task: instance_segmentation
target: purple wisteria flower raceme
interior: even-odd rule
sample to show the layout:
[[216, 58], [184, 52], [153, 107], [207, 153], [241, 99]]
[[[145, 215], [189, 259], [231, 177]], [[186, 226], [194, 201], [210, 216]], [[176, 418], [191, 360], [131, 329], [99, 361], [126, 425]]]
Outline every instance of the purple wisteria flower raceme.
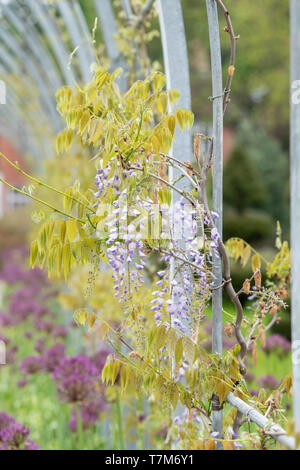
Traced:
[[[127, 170], [122, 167], [120, 161], [115, 157], [103, 168], [102, 162], [95, 179], [96, 188], [95, 197], [99, 199], [96, 205], [98, 215], [102, 209], [100, 202], [106, 199], [107, 194], [114, 194], [113, 209], [105, 219], [105, 230], [98, 227], [98, 236], [106, 240], [106, 255], [113, 272], [115, 295], [124, 306], [124, 314], [130, 313], [128, 304], [133, 294], [144, 284], [145, 250], [149, 249], [148, 238], [148, 221], [161, 212], [168, 215], [162, 218], [162, 224], [151, 224], [157, 226], [154, 235], [151, 231], [151, 239], [155, 240], [156, 249], [161, 252], [161, 259], [167, 266], [157, 282], [157, 288], [153, 293], [153, 298], [151, 305], [157, 325], [167, 320], [177, 329], [184, 332], [189, 318], [193, 318], [194, 310], [194, 301], [197, 297], [198, 306], [197, 311], [203, 312], [207, 303], [210, 299], [214, 278], [212, 271], [213, 258], [219, 257], [218, 250], [218, 242], [219, 234], [215, 228], [210, 229], [210, 221], [207, 216], [202, 216], [201, 230], [203, 229], [201, 246], [198, 235], [199, 229], [197, 220], [203, 212], [201, 206], [196, 210], [190, 207], [188, 211], [183, 198], [175, 203], [171, 218], [169, 206], [158, 205], [148, 196], [140, 194], [129, 197], [124, 181], [135, 176], [136, 170]], [[170, 278], [171, 260], [175, 260], [174, 270], [176, 274], [175, 280]], [[128, 215], [138, 217], [138, 226], [132, 222], [128, 222]], [[140, 167], [139, 163], [135, 161], [135, 168]], [[212, 218], [216, 219], [218, 215], [214, 213]], [[204, 243], [206, 248], [204, 253], [202, 249]], [[189, 261], [188, 267], [184, 261]], [[185, 246], [184, 252], [181, 245]], [[169, 294], [171, 290], [171, 299]]]

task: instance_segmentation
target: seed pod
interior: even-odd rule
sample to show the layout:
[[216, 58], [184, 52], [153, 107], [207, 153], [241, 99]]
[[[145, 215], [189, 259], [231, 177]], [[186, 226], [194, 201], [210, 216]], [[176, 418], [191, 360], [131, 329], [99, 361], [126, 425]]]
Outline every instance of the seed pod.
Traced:
[[261, 324], [258, 329], [259, 333], [260, 341], [261, 339], [261, 344], [262, 348], [265, 348], [266, 344], [266, 339], [264, 327]]
[[254, 275], [255, 285], [257, 289], [260, 289], [261, 287], [261, 274], [260, 270], [257, 270]]
[[271, 307], [269, 312], [271, 316], [272, 314], [272, 316], [274, 315], [278, 312], [278, 308], [279, 309], [277, 305], [273, 304]]
[[257, 345], [255, 341], [253, 344], [252, 353], [252, 357], [254, 365], [258, 364], [257, 363]]
[[282, 288], [280, 292], [281, 295], [283, 299], [286, 299], [287, 295], [287, 290], [284, 288]]
[[229, 338], [233, 336], [233, 329], [230, 323], [227, 323], [224, 328], [224, 331]]
[[228, 70], [228, 74], [231, 76], [233, 76], [235, 69], [236, 68], [232, 65], [230, 66], [229, 66]]
[[194, 138], [194, 151], [195, 157], [199, 164], [200, 160], [200, 152], [201, 138], [201, 134], [196, 134]]
[[251, 287], [250, 280], [248, 279], [246, 279], [243, 284], [243, 288], [242, 288], [244, 293], [247, 294], [249, 294], [250, 290], [250, 285]]
[[[159, 174], [160, 178], [161, 178], [165, 180], [167, 179], [167, 166], [165, 162], [163, 161], [162, 160], [159, 164]], [[165, 186], [164, 183], [160, 183], [163, 188]]]
[[190, 162], [186, 162], [188, 161], [184, 162], [187, 167], [188, 165], [189, 169], [188, 168], [187, 173], [190, 175], [188, 176], [192, 176], [193, 172], [193, 167]]
[[131, 358], [135, 358], [134, 359], [140, 358], [140, 354], [139, 356], [138, 352], [135, 351], [131, 351], [129, 354], [130, 359]]

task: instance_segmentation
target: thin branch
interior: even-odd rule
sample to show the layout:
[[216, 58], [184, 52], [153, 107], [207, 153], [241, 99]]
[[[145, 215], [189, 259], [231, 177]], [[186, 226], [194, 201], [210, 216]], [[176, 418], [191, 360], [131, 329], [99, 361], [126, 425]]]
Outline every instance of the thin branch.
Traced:
[[155, 0], [147, 0], [147, 1], [141, 11], [140, 15], [139, 15], [135, 25], [135, 28], [139, 28], [150, 11]]
[[[243, 360], [247, 353], [247, 345], [245, 339], [242, 334], [241, 330], [243, 318], [243, 308], [231, 280], [231, 273], [230, 262], [228, 254], [222, 239], [219, 236], [218, 241], [218, 249], [223, 263], [224, 279], [226, 282], [225, 289], [230, 299], [234, 306], [236, 311], [235, 332], [236, 338], [241, 348], [237, 358], [239, 363], [240, 372], [244, 375], [246, 372], [246, 368], [243, 362]], [[207, 200], [207, 173], [210, 167], [209, 163], [203, 169], [203, 174], [201, 184], [201, 190], [204, 207], [210, 222], [209, 226], [211, 229], [216, 228]]]
[[224, 4], [222, 0], [215, 0], [224, 14], [227, 25], [225, 31], [229, 33], [231, 42], [230, 63], [224, 92], [223, 109], [224, 113], [225, 113], [227, 106], [230, 101], [230, 90], [232, 82], [234, 72], [235, 68], [236, 50], [236, 40], [238, 39], [235, 35], [232, 24], [231, 19], [229, 12]]
[[[159, 181], [168, 186], [179, 194], [187, 200], [194, 206], [195, 206], [195, 201], [184, 191], [180, 189], [175, 187], [173, 184], [157, 175], [156, 175], [152, 173], [147, 173], [148, 176]], [[143, 168], [139, 168], [131, 165], [129, 169], [131, 169], [144, 172], [144, 170]]]
[[1, 182], [8, 187], [19, 193], [24, 195], [41, 204], [44, 205], [49, 208], [55, 212], [59, 213], [64, 216], [75, 220], [79, 222], [83, 224], [87, 223], [83, 220], [68, 214], [43, 201], [38, 198], [27, 193], [11, 185], [7, 182], [1, 178], [0, 177], [0, 182]]
[[96, 212], [91, 208], [87, 205], [78, 199], [73, 196], [72, 196], [49, 185], [28, 174], [8, 159], [5, 155], [0, 152], [0, 156], [10, 165], [24, 176], [39, 185], [46, 188], [47, 189], [51, 190], [80, 204], [88, 210], [92, 212]]
[[200, 179], [202, 178], [200, 173], [198, 172], [192, 167], [186, 163], [181, 161], [174, 157], [164, 153], [160, 153], [161, 156], [168, 160], [173, 161], [179, 165], [185, 168], [190, 171]]

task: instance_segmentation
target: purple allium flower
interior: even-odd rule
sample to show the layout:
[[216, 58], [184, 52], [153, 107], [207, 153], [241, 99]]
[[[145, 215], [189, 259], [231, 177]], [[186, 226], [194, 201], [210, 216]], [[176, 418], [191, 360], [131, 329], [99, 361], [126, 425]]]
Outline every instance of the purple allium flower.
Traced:
[[40, 448], [33, 440], [29, 439], [25, 442], [23, 449], [24, 450], [39, 450]]
[[288, 353], [291, 349], [291, 343], [283, 336], [279, 334], [271, 334], [266, 340], [266, 344], [264, 350], [268, 352], [276, 350], [279, 352]]
[[7, 345], [9, 344], [10, 340], [6, 337], [0, 332], [0, 341], [1, 341]]
[[31, 339], [33, 335], [34, 334], [30, 331], [26, 331], [24, 334], [24, 337], [27, 339]]
[[97, 369], [90, 360], [89, 358], [83, 355], [73, 357], [69, 358], [65, 357], [55, 369], [52, 376], [57, 383], [57, 390], [59, 398], [63, 401], [69, 403], [82, 402], [88, 399], [95, 388], [95, 378], [99, 375]]
[[45, 347], [46, 340], [43, 338], [39, 338], [36, 342], [34, 348], [38, 353], [42, 353], [44, 351]]
[[19, 367], [21, 372], [26, 375], [36, 374], [36, 373], [40, 372], [43, 368], [43, 362], [41, 357], [40, 356], [36, 356], [30, 355], [32, 356], [28, 356], [22, 360]]
[[265, 388], [273, 389], [277, 389], [279, 387], [280, 383], [273, 375], [269, 374], [260, 378], [258, 381], [261, 386]]
[[0, 431], [8, 426], [15, 421], [13, 417], [10, 415], [4, 412], [0, 412]]
[[56, 339], [60, 338], [62, 339], [67, 337], [68, 333], [68, 331], [66, 327], [62, 325], [56, 325], [58, 326], [54, 326], [52, 330], [52, 337]]
[[53, 372], [57, 366], [58, 366], [65, 356], [65, 345], [61, 343], [56, 343], [55, 345], [45, 350], [43, 354], [43, 365], [46, 371], [51, 372]]
[[11, 422], [7, 427], [3, 428], [0, 432], [0, 440], [6, 445], [13, 448], [19, 448], [24, 442], [30, 433], [30, 429], [27, 427], [21, 424], [16, 422]]
[[31, 439], [27, 439], [30, 433], [30, 429], [24, 425], [17, 422], [14, 417], [6, 413], [0, 412], [0, 450], [36, 450], [39, 448]]
[[36, 319], [35, 324], [36, 329], [39, 331], [43, 331], [49, 334], [52, 332], [55, 326], [52, 322], [47, 322], [39, 320], [41, 319]]
[[255, 378], [254, 374], [250, 372], [248, 372], [244, 375], [244, 379], [248, 382], [252, 382]]
[[28, 383], [28, 380], [26, 378], [22, 378], [24, 379], [20, 379], [17, 383], [17, 385], [20, 389], [21, 388], [25, 387]]
[[13, 364], [16, 360], [16, 355], [19, 349], [20, 348], [16, 345], [14, 345], [6, 351], [6, 360], [7, 364]]
[[92, 356], [90, 358], [91, 362], [93, 363], [97, 370], [99, 375], [100, 375], [103, 368], [105, 364], [107, 357], [110, 353], [108, 350], [104, 349], [100, 349], [99, 351]]
[[[85, 430], [94, 426], [98, 422], [100, 415], [104, 412], [106, 408], [106, 404], [103, 398], [99, 397], [94, 399], [90, 401], [85, 402], [80, 405], [80, 410], [83, 429]], [[73, 408], [71, 418], [69, 422], [69, 426], [72, 431], [75, 432], [77, 431], [77, 413], [75, 408]]]

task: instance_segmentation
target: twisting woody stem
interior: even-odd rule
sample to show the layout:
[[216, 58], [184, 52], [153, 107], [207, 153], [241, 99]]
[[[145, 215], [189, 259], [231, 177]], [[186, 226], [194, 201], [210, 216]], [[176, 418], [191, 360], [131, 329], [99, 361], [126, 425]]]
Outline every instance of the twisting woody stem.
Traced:
[[225, 31], [229, 33], [230, 37], [231, 44], [230, 63], [228, 69], [228, 73], [224, 92], [223, 109], [225, 114], [227, 106], [230, 101], [230, 94], [232, 81], [235, 68], [236, 48], [236, 40], [239, 38], [235, 34], [233, 28], [229, 12], [224, 4], [222, 0], [216, 0], [218, 5], [224, 14], [227, 25]]

